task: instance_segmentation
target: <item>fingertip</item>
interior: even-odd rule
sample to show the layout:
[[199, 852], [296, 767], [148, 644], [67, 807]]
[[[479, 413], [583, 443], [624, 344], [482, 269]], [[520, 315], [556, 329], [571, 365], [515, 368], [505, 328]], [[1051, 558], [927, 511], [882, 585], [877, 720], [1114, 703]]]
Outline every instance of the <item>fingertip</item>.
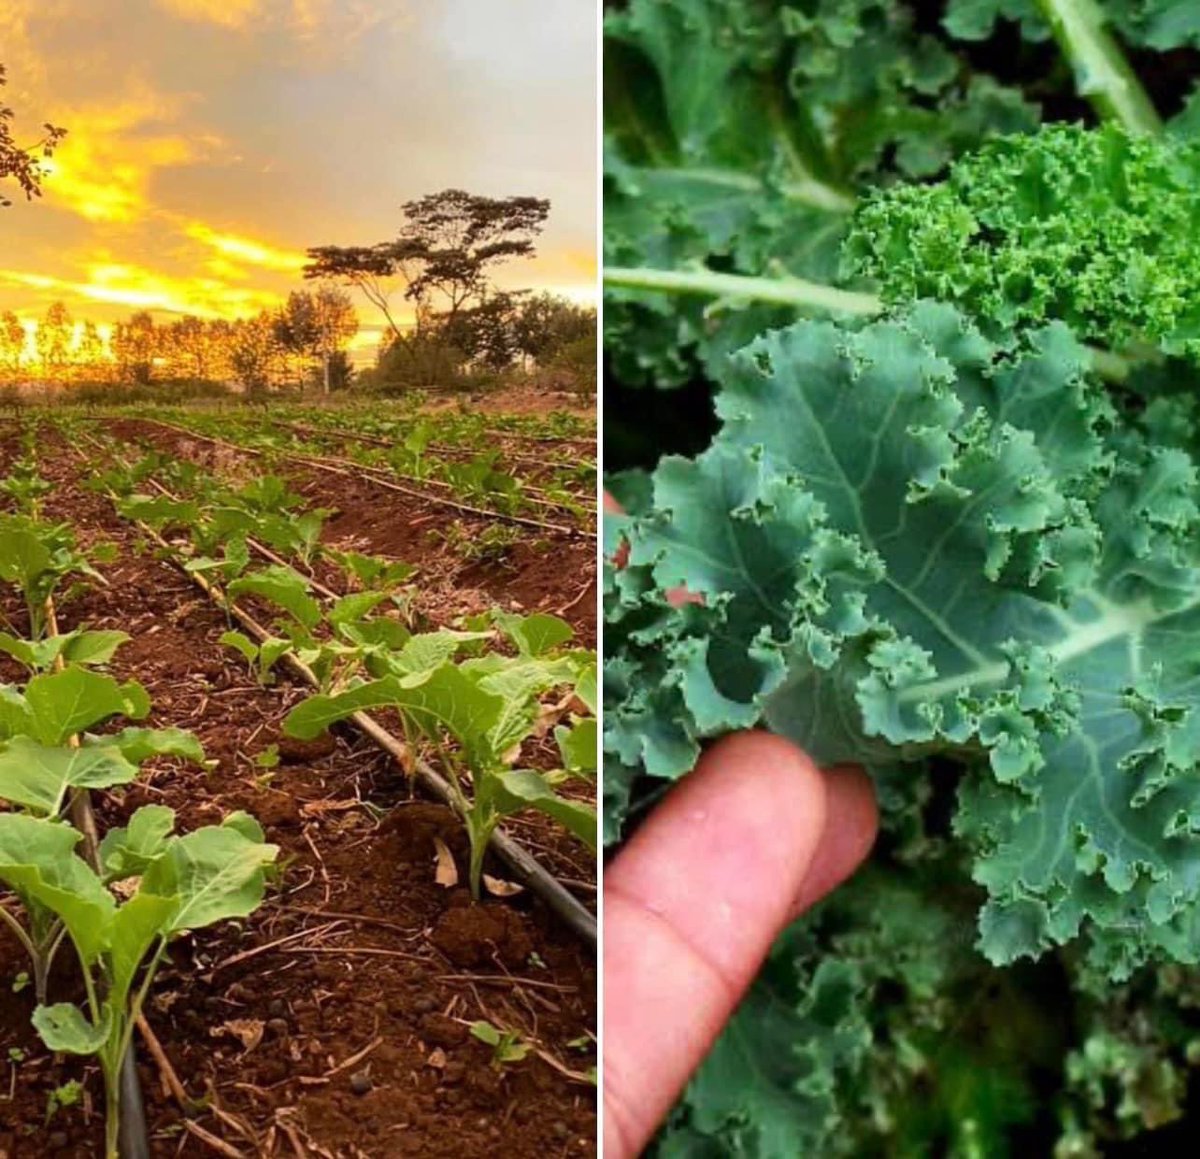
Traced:
[[[794, 815], [798, 824], [806, 829], [815, 827], [817, 836], [823, 828], [826, 811], [827, 784], [824, 775], [806, 752], [786, 738], [761, 730], [748, 730], [723, 737], [710, 746], [703, 754], [692, 777], [684, 784], [706, 783], [709, 778], [737, 778], [747, 794], [769, 802], [781, 825], [787, 821], [778, 811]], [[770, 797], [762, 796], [769, 787], [772, 793]]]
[[706, 946], [734, 984], [747, 983], [757, 965], [757, 955], [788, 919], [792, 903], [811, 869], [812, 861], [826, 827], [826, 780], [810, 759], [791, 742], [765, 732], [746, 732], [721, 739], [704, 752], [694, 772], [677, 785], [638, 831], [606, 874], [606, 887], [648, 902], [693, 944]]
[[840, 817], [849, 835], [854, 838], [851, 846], [860, 862], [869, 854], [878, 830], [879, 814], [874, 782], [865, 769], [856, 765], [839, 765], [826, 770], [827, 788], [830, 799], [830, 814]]
[[842, 765], [827, 770], [824, 775], [827, 800], [827, 813], [824, 831], [806, 877], [797, 895], [793, 913], [799, 915], [853, 875], [872, 850], [878, 829], [878, 807], [872, 779], [860, 766]]

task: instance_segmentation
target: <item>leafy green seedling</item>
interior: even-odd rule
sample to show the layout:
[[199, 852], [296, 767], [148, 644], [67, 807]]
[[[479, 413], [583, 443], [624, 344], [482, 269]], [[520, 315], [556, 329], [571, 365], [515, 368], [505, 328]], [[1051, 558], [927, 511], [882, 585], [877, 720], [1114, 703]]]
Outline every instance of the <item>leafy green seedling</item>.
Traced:
[[48, 1126], [60, 1110], [80, 1104], [83, 1094], [83, 1084], [77, 1080], [70, 1080], [49, 1092], [44, 1119], [44, 1126]]
[[283, 656], [293, 650], [292, 641], [282, 638], [270, 637], [260, 645], [240, 631], [231, 630], [222, 634], [219, 641], [222, 645], [235, 651], [245, 659], [255, 677], [260, 685], [265, 687], [274, 681], [273, 669]]
[[271, 770], [275, 769], [279, 766], [281, 758], [278, 744], [270, 744], [256, 755], [254, 759], [257, 766], [262, 769]]
[[532, 1049], [532, 1044], [522, 1041], [519, 1034], [511, 1030], [501, 1030], [488, 1021], [476, 1021], [470, 1025], [470, 1033], [478, 1040], [492, 1047], [492, 1066], [501, 1071], [506, 1066], [522, 1061]]

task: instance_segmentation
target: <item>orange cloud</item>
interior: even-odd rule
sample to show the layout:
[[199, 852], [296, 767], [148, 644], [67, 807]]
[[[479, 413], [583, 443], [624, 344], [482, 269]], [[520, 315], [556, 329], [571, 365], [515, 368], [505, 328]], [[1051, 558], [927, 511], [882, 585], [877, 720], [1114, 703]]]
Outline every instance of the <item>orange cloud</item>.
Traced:
[[73, 280], [9, 269], [0, 269], [0, 283], [29, 287], [70, 297], [79, 297], [97, 302], [176, 314], [193, 314], [201, 317], [232, 319], [255, 313], [278, 304], [278, 295], [262, 290], [230, 286], [227, 282], [211, 278], [193, 277], [173, 278], [136, 265], [106, 262], [88, 265], [86, 281]]
[[45, 163], [48, 176], [44, 189], [46, 203], [70, 210], [90, 221], [127, 223], [145, 216], [149, 208], [148, 187], [156, 171], [208, 160], [223, 143], [212, 134], [189, 135], [147, 131], [178, 115], [178, 105], [143, 87], [121, 102], [109, 105], [56, 110], [55, 118], [70, 125], [70, 133], [53, 158]]
[[223, 257], [268, 269], [297, 274], [307, 262], [306, 254], [298, 251], [283, 250], [255, 240], [241, 236], [221, 233], [200, 222], [192, 222], [185, 227], [185, 233], [190, 237], [216, 250]]

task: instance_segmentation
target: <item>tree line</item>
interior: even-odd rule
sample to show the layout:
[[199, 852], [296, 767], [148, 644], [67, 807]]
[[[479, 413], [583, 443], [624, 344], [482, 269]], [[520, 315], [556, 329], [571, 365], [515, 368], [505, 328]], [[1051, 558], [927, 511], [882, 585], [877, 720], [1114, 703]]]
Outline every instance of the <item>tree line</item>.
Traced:
[[346, 348], [360, 327], [350, 296], [335, 287], [323, 286], [313, 291], [294, 291], [280, 308], [233, 321], [186, 316], [159, 323], [149, 311], [139, 311], [113, 327], [108, 342], [90, 318], [77, 322], [63, 302], [52, 303], [37, 325], [31, 351], [25, 328], [15, 312], [0, 314], [0, 369], [8, 383], [32, 378], [54, 385], [109, 383], [137, 386], [183, 381], [240, 384], [248, 389], [263, 389], [288, 384], [319, 384], [335, 389], [347, 385], [351, 373]]

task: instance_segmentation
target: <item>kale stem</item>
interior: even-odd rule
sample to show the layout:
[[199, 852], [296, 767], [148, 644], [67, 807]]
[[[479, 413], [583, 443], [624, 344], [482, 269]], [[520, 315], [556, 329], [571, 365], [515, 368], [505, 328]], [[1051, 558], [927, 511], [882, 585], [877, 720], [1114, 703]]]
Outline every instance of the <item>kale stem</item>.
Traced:
[[1105, 28], [1105, 17], [1094, 0], [1037, 0], [1040, 9], [1047, 20], [1063, 53], [1073, 68], [1079, 93], [1089, 101], [1102, 119], [1119, 122], [1131, 135], [1159, 135], [1162, 131], [1162, 123], [1155, 108], [1117, 43]]
[[[761, 277], [720, 273], [703, 269], [677, 271], [624, 267], [606, 267], [603, 274], [606, 287], [652, 290], [691, 296], [703, 296], [745, 301], [756, 301], [789, 306], [801, 311], [813, 310], [868, 317], [883, 313], [884, 303], [872, 294], [845, 290], [792, 277]], [[1115, 352], [1085, 345], [1093, 371], [1103, 379], [1123, 383], [1128, 377], [1134, 360]]]
[[665, 291], [678, 294], [758, 301], [790, 306], [796, 309], [869, 316], [882, 312], [882, 303], [875, 295], [845, 290], [793, 277], [759, 277], [720, 273], [703, 269], [687, 270], [661, 270], [645, 268], [605, 267], [604, 276], [606, 286]]

